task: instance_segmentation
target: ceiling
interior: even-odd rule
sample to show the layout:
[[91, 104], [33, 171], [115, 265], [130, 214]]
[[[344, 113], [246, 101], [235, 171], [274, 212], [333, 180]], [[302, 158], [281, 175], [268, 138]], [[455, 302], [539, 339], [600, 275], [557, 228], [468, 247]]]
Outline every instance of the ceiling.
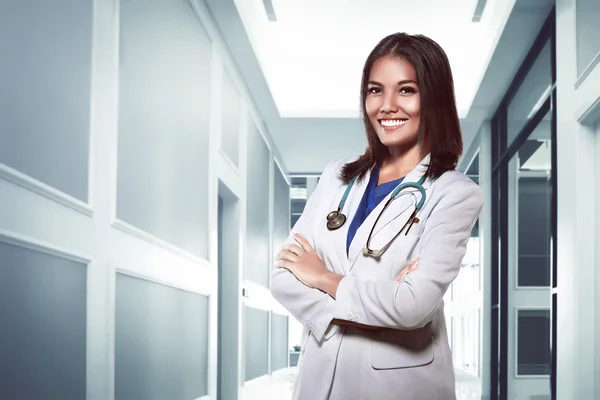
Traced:
[[[399, 31], [424, 34], [439, 42], [448, 54], [453, 70], [465, 150], [464, 159], [468, 164], [478, 150], [471, 145], [483, 121], [490, 118], [496, 109], [552, 6], [555, 0], [419, 0], [212, 0], [205, 0], [220, 31], [231, 56], [281, 156], [280, 162], [289, 174], [319, 174], [329, 161], [362, 153], [365, 145], [364, 129], [358, 113], [360, 76], [363, 64], [370, 50], [386, 35]], [[483, 11], [479, 22], [472, 22], [476, 10]], [[277, 20], [269, 21], [269, 14]]]
[[[359, 116], [359, 86], [363, 64], [372, 48], [385, 36], [399, 31], [424, 34], [437, 41], [447, 52], [454, 74], [459, 115], [463, 117], [467, 115], [483, 74], [514, 2], [507, 0], [464, 0], [458, 1], [436, 0], [304, 0], [300, 1], [282, 0], [234, 0], [236, 6], [281, 117], [322, 118], [354, 118]], [[478, 15], [482, 12], [479, 22], [472, 22], [476, 9]], [[269, 14], [276, 19], [269, 21]]]

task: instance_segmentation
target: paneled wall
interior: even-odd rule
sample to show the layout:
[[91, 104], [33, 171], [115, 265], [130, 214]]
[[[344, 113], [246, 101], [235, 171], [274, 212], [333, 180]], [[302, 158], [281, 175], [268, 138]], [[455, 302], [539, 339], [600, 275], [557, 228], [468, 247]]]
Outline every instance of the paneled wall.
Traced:
[[221, 134], [221, 149], [223, 153], [235, 168], [239, 168], [240, 136], [240, 128], [242, 108], [241, 96], [228, 71], [224, 70], [223, 73], [221, 121], [222, 121]]
[[115, 337], [115, 400], [144, 399], [194, 399], [208, 393], [208, 324], [209, 298], [203, 295], [119, 273], [116, 280]]
[[274, 169], [274, 177], [273, 182], [274, 191], [273, 196], [274, 202], [273, 225], [273, 231], [272, 240], [274, 252], [278, 251], [285, 242], [286, 241], [290, 231], [290, 208], [291, 204], [290, 195], [290, 186], [285, 177], [275, 162]]
[[[0, 235], [0, 315], [3, 323], [0, 332], [0, 399], [58, 398], [70, 399], [85, 398], [86, 388], [86, 292], [87, 262], [68, 255], [49, 252], [44, 249]], [[54, 364], [67, 354], [68, 358], [58, 364]]]
[[244, 381], [249, 381], [269, 373], [269, 312], [261, 309], [245, 306], [243, 311], [244, 331]]
[[600, 282], [600, 259], [597, 248], [600, 240], [600, 226], [596, 224], [599, 217], [600, 194], [597, 184], [598, 161], [600, 136], [594, 126], [600, 123], [600, 46], [598, 39], [600, 14], [600, 4], [594, 0], [556, 0], [556, 65], [557, 93], [555, 107], [557, 111], [556, 153], [557, 173], [557, 238], [556, 273], [554, 277], [552, 294], [558, 323], [558, 332], [556, 336], [556, 399], [569, 399], [600, 398], [600, 385], [597, 378], [600, 374], [600, 300], [598, 289]]
[[269, 287], [269, 279], [272, 257], [270, 257], [270, 228], [269, 224], [270, 202], [270, 175], [271, 161], [268, 148], [254, 122], [250, 120], [248, 128], [247, 189], [247, 213], [246, 217], [247, 225], [247, 237], [245, 279], [267, 288]]
[[289, 316], [273, 313], [271, 315], [271, 347], [270, 351], [271, 357], [271, 371], [277, 371], [282, 369], [288, 367], [288, 359], [290, 346], [288, 342], [289, 332]]
[[68, 196], [80, 206], [89, 203], [89, 138], [91, 100], [93, 1], [60, 0], [40, 3], [32, 0], [17, 1], [0, 1], [0, 37], [5, 38], [0, 45], [2, 60], [0, 67], [0, 160], [3, 164]]
[[[288, 233], [280, 218], [289, 214], [289, 194], [284, 165], [223, 43], [206, 5], [200, 0], [55, 0], [51, 5], [25, 0], [0, 2], [0, 36], [12, 39], [0, 43], [0, 230], [0, 398], [70, 398], [94, 400], [146, 398], [217, 398], [217, 239], [219, 186], [224, 185], [238, 200], [240, 211], [239, 275], [245, 291], [245, 319], [240, 315], [240, 338], [245, 335], [238, 366], [249, 380], [285, 366], [283, 358], [287, 351], [286, 313], [271, 297], [268, 289], [273, 247], [280, 244]], [[261, 340], [260, 349], [247, 340]]]
[[188, 0], [131, 0], [120, 2], [118, 139], [117, 214], [119, 221], [148, 233], [203, 259], [208, 257], [208, 192], [209, 144], [212, 74], [212, 44]]

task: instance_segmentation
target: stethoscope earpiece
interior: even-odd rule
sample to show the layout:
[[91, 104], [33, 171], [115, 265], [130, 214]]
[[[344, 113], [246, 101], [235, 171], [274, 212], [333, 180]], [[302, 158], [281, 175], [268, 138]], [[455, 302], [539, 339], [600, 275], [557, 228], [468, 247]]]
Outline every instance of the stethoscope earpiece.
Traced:
[[365, 246], [362, 250], [363, 255], [366, 256], [371, 256], [378, 259], [379, 258], [380, 258], [382, 254], [382, 250], [373, 250], [369, 249], [366, 247]]

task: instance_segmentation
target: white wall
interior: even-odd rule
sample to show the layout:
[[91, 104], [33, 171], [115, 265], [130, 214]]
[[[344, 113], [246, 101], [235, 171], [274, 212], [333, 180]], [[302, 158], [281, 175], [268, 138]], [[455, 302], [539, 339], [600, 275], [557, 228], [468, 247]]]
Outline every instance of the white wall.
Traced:
[[[129, 0], [89, 0], [92, 15], [90, 83], [90, 93], [75, 92], [89, 107], [89, 118], [78, 134], [89, 138], [89, 152], [78, 153], [90, 170], [81, 179], [87, 179], [87, 194], [79, 198], [16, 168], [0, 163], [0, 240], [88, 263], [87, 301], [87, 399], [113, 399], [115, 380], [115, 274], [119, 272], [210, 297], [208, 388], [209, 398], [216, 398], [217, 248], [217, 200], [219, 179], [238, 197], [241, 206], [240, 241], [245, 244], [247, 134], [250, 121], [254, 121], [268, 148], [270, 161], [276, 160], [286, 174], [285, 165], [273, 143], [229, 54], [203, 0], [173, 1], [180, 7], [189, 7], [199, 22], [195, 30], [172, 33], [187, 35], [192, 43], [196, 40], [195, 32], [205, 30], [213, 58], [205, 70], [210, 71], [209, 88], [210, 98], [203, 98], [207, 108], [193, 108], [198, 94], [182, 80], [174, 107], [184, 105], [187, 109], [164, 109], [171, 116], [180, 113], [181, 126], [165, 126], [173, 134], [160, 137], [166, 141], [155, 147], [155, 169], [148, 169], [148, 163], [131, 163], [131, 181], [163, 182], [161, 187], [146, 186], [140, 199], [164, 196], [153, 211], [157, 222], [169, 224], [159, 219], [175, 216], [187, 192], [201, 196], [200, 202], [186, 202], [186, 209], [199, 215], [187, 225], [183, 223], [168, 236], [158, 228], [153, 232], [118, 219], [118, 200], [123, 202], [123, 193], [118, 193], [120, 174], [118, 160], [119, 126], [120, 91], [134, 80], [121, 81], [120, 70], [127, 57], [139, 57], [145, 46], [164, 46], [173, 50], [152, 66], [158, 68], [171, 62], [185, 69], [185, 60], [177, 59], [177, 49], [190, 43], [162, 37], [143, 36], [142, 31], [130, 48], [119, 48], [119, 17], [123, 6], [144, 9], [153, 5]], [[37, 139], [25, 145], [22, 163], [37, 162], [40, 157], [50, 153], [45, 141], [52, 141], [52, 131], [44, 132], [42, 124], [31, 129]], [[271, 297], [268, 288], [242, 281], [251, 294], [244, 301], [247, 305], [288, 315]], [[37, 18], [68, 18], [69, 4], [66, 0], [51, 7], [67, 14], [53, 13], [38, 5], [30, 7], [21, 25], [34, 32]], [[209, 148], [200, 148], [196, 157], [186, 143], [181, 127], [197, 117], [207, 120], [207, 130], [187, 131], [186, 135], [204, 135]], [[128, 91], [130, 104], [145, 105], [162, 100], [157, 91], [144, 92], [144, 86], [156, 87], [164, 82], [143, 82], [144, 76], [138, 76], [137, 89]], [[221, 141], [222, 125], [230, 110], [226, 107], [239, 107], [238, 147]], [[225, 69], [240, 94], [239, 103], [222, 102]], [[156, 126], [142, 126], [144, 115], [139, 115], [137, 120], [129, 121], [131, 129], [157, 130]], [[0, 144], [15, 138], [19, 131], [0, 131]], [[142, 134], [137, 143], [140, 158], [148, 147]], [[45, 111], [32, 103], [30, 120]], [[207, 177], [206, 181], [189, 181], [198, 170]], [[6, 91], [0, 94], [2, 107], [10, 103]], [[145, 116], [150, 121], [155, 121], [161, 116], [159, 108], [156, 114]], [[273, 179], [269, 179], [268, 199], [273, 197]], [[240, 260], [251, 250], [241, 245]], [[68, 107], [64, 99], [57, 98], [57, 107]], [[65, 110], [65, 121], [78, 117]], [[73, 60], [66, 57], [58, 61], [68, 66]], [[29, 65], [9, 64], [26, 71]], [[165, 75], [165, 83], [179, 77]], [[156, 176], [170, 173], [175, 175], [163, 179]], [[42, 81], [36, 89], [43, 90], [47, 82]], [[244, 263], [240, 262], [240, 277], [244, 274]], [[268, 219], [273, 220], [272, 200]], [[35, 103], [36, 95], [32, 91], [30, 101]], [[239, 150], [239, 161], [231, 154]], [[65, 171], [75, 167], [67, 163]], [[53, 163], [68, 162], [59, 158]], [[196, 167], [186, 162], [198, 162]], [[67, 156], [70, 149], [62, 148]], [[171, 17], [163, 15], [162, 22]], [[139, 208], [149, 205], [141, 202]]]
[[595, 223], [600, 197], [592, 195], [594, 191], [593, 171], [597, 171], [596, 166], [598, 137], [592, 127], [598, 121], [600, 100], [600, 50], [597, 31], [600, 12], [597, 1], [556, 0], [557, 70], [557, 102], [558, 122], [557, 126], [558, 166], [558, 290], [558, 336], [557, 361], [558, 399], [591, 399], [600, 397], [600, 386], [596, 383], [600, 368], [596, 361], [600, 355], [600, 347], [597, 341], [600, 333], [597, 327], [598, 280], [597, 255], [594, 250], [600, 238]]
[[491, 377], [491, 372], [489, 367], [491, 356], [491, 325], [492, 283], [491, 269], [492, 265], [492, 256], [491, 251], [493, 234], [491, 229], [492, 219], [492, 162], [491, 157], [483, 157], [482, 154], [492, 154], [492, 142], [490, 121], [486, 121], [482, 126], [479, 132], [478, 138], [480, 149], [479, 181], [481, 187], [484, 192], [484, 204], [479, 219], [481, 270], [482, 311], [480, 338], [481, 336], [481, 353], [480, 357], [481, 367], [481, 389], [482, 399], [489, 399], [490, 395]]

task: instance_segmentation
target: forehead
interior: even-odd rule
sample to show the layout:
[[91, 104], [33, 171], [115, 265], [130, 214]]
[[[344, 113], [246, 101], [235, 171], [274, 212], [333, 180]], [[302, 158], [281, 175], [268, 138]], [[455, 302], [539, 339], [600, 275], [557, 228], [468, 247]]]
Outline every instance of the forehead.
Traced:
[[395, 83], [402, 80], [412, 80], [416, 82], [417, 78], [415, 69], [411, 63], [403, 58], [389, 56], [385, 56], [378, 59], [374, 62], [370, 71], [369, 79], [383, 83], [388, 81], [392, 81]]

